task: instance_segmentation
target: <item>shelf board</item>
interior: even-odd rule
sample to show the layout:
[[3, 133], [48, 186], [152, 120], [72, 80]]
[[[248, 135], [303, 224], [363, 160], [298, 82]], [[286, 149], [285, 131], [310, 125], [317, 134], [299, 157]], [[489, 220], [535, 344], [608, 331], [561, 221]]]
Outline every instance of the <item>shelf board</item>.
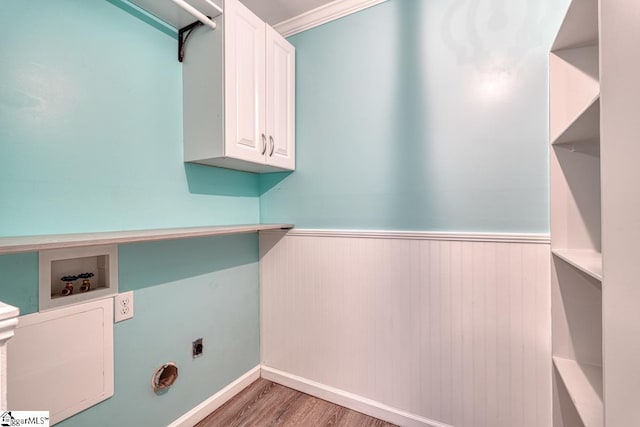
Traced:
[[[198, 20], [179, 6], [170, 0], [129, 0], [134, 4], [171, 26], [177, 29], [181, 29]], [[221, 14], [214, 7], [206, 0], [187, 0], [187, 2], [205, 15], [214, 18]], [[215, 5], [223, 2], [216, 0]]]
[[552, 252], [556, 256], [579, 270], [596, 279], [602, 281], [602, 254], [592, 250], [557, 249], [552, 250]]
[[603, 383], [602, 366], [581, 363], [568, 359], [557, 357], [553, 357], [553, 363], [566, 387], [572, 401], [585, 427], [599, 427], [603, 426], [603, 406], [602, 397]]
[[554, 51], [597, 43], [598, 39], [598, 0], [573, 0], [570, 4], [559, 31], [550, 50]]
[[116, 244], [180, 239], [257, 232], [266, 230], [285, 229], [293, 229], [293, 224], [249, 224], [247, 225], [239, 225], [192, 227], [161, 229], [104, 232], [34, 236], [0, 237], [0, 255], [13, 253], [32, 252], [43, 250], [111, 244]]

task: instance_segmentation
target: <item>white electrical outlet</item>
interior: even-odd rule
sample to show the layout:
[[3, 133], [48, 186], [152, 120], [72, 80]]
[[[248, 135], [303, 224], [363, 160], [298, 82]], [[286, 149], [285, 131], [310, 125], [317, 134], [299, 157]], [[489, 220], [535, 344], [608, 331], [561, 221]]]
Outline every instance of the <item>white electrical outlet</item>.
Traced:
[[129, 319], [134, 317], [134, 294], [133, 290], [128, 292], [120, 293], [115, 296], [115, 322], [118, 322]]

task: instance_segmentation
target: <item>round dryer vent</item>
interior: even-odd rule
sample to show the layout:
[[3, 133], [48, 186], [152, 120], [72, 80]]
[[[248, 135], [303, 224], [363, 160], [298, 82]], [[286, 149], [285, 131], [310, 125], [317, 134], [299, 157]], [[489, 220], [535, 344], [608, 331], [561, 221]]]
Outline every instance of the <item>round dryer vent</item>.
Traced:
[[154, 374], [152, 378], [152, 387], [154, 392], [158, 392], [166, 390], [172, 386], [178, 376], [178, 370], [177, 365], [173, 362], [169, 362], [160, 367]]

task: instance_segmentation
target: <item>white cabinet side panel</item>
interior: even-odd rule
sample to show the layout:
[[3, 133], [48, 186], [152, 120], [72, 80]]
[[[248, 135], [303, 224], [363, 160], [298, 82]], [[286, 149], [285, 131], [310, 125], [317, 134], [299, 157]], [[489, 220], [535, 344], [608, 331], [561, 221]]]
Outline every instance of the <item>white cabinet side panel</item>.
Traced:
[[222, 157], [224, 153], [224, 78], [223, 45], [224, 23], [223, 19], [217, 18], [218, 29], [214, 30], [202, 27], [196, 28], [189, 38], [185, 48], [185, 55], [182, 67], [183, 85], [183, 115], [184, 161], [193, 161]]
[[609, 427], [640, 425], [640, 406], [638, 400], [640, 388], [640, 266], [637, 247], [640, 237], [640, 193], [637, 186], [640, 181], [640, 108], [638, 103], [640, 99], [640, 53], [637, 42], [640, 38], [640, 3], [632, 0], [601, 1], [601, 75], [602, 79], [601, 116], [602, 201], [603, 205], [602, 217], [603, 255], [604, 383], [605, 425]]
[[366, 398], [405, 412], [457, 427], [548, 427], [551, 423], [551, 387], [550, 260], [548, 244], [407, 240], [387, 238], [352, 238], [324, 236], [282, 236], [276, 233], [261, 233], [261, 327], [262, 361], [264, 365]]
[[52, 423], [56, 423], [112, 396], [114, 391], [113, 362], [113, 298], [103, 300], [21, 317], [13, 339], [8, 344], [8, 407], [14, 410], [49, 410]]

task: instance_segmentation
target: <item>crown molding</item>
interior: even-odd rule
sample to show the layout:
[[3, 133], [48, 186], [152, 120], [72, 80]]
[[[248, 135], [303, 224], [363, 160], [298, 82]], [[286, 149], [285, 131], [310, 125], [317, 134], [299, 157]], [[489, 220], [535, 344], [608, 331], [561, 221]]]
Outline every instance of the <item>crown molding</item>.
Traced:
[[274, 29], [285, 37], [290, 36], [351, 14], [386, 1], [387, 0], [336, 0], [312, 10], [274, 25]]

